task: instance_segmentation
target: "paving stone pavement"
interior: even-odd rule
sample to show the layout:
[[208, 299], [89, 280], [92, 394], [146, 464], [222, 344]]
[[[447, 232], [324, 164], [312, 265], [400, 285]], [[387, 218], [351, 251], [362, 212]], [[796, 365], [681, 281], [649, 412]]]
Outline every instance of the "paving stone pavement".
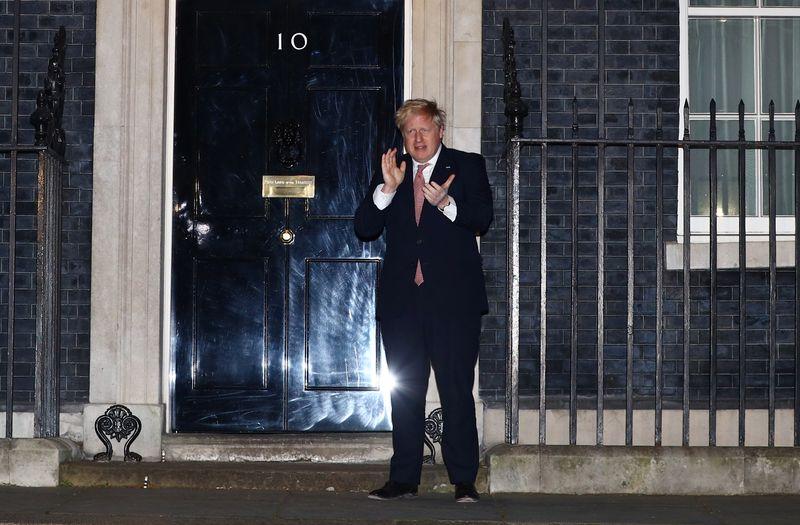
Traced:
[[456, 504], [448, 494], [425, 494], [414, 500], [384, 502], [369, 500], [364, 493], [320, 492], [275, 492], [248, 490], [229, 490], [78, 488], [32, 489], [0, 486], [0, 524], [142, 524], [307, 525], [434, 525], [438, 524], [457, 525], [591, 525], [797, 525], [800, 521], [800, 496], [706, 497], [519, 495], [485, 495], [478, 504]]

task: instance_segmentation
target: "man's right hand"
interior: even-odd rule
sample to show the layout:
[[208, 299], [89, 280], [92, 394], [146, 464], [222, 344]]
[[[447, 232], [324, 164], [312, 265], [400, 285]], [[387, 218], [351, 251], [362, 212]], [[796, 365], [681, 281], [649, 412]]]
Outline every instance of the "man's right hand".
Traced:
[[390, 148], [386, 153], [382, 154], [381, 163], [384, 186], [380, 189], [384, 193], [391, 193], [395, 192], [404, 179], [407, 162], [403, 161], [398, 168], [396, 161], [397, 148]]

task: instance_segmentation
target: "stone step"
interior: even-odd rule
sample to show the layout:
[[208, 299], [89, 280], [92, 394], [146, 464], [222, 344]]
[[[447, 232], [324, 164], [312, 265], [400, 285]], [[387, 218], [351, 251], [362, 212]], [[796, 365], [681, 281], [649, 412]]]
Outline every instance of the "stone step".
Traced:
[[[289, 462], [162, 462], [158, 463], [148, 462], [135, 463], [82, 461], [62, 463], [60, 470], [60, 482], [62, 486], [83, 487], [143, 488], [146, 482], [147, 488], [226, 489], [325, 492], [366, 492], [382, 485], [388, 477], [388, 464], [348, 464]], [[452, 489], [444, 465], [424, 465], [419, 489], [421, 493], [441, 492], [450, 493]], [[476, 485], [479, 491], [487, 492], [487, 469], [481, 467]]]
[[284, 462], [292, 462], [301, 461], [319, 463], [386, 463], [391, 458], [392, 452], [391, 433], [320, 433], [316, 434], [270, 434], [248, 435], [192, 434], [166, 434], [161, 438], [165, 461]]

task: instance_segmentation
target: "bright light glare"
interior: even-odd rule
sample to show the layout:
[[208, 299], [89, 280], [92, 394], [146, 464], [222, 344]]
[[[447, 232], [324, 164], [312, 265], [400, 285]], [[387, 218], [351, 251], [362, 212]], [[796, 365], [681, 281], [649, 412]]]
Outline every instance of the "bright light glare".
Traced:
[[381, 387], [381, 391], [388, 392], [392, 391], [396, 386], [396, 381], [394, 377], [388, 370], [384, 370], [381, 376], [380, 383]]

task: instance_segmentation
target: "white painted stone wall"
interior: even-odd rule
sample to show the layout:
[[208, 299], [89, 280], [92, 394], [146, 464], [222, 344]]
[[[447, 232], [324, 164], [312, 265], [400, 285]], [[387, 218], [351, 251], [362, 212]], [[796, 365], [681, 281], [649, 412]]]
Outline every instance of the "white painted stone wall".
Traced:
[[[764, 447], [768, 445], [768, 410], [746, 410], [745, 419], [745, 447]], [[569, 410], [548, 410], [546, 424], [546, 445], [569, 445]], [[738, 410], [717, 410], [717, 447], [738, 447]], [[633, 446], [654, 446], [655, 415], [653, 410], [633, 410]], [[484, 444], [487, 449], [505, 441], [505, 414], [503, 408], [487, 408], [484, 413]], [[604, 410], [604, 446], [625, 446], [625, 410]], [[662, 410], [662, 446], [682, 446], [682, 410]], [[539, 410], [524, 409], [520, 411], [519, 445], [539, 444]], [[708, 410], [691, 410], [689, 424], [689, 446], [708, 447]], [[775, 413], [775, 447], [793, 447], [793, 411], [789, 409], [777, 409]], [[596, 445], [596, 410], [579, 410], [577, 414], [577, 445]]]
[[86, 449], [94, 450], [101, 444], [94, 433], [92, 415], [103, 412], [113, 403], [147, 405], [152, 407], [137, 414], [145, 427], [158, 429], [158, 441], [148, 446], [160, 451], [160, 436], [163, 428], [161, 346], [162, 204], [164, 196], [164, 106], [166, 90], [166, 30], [167, 0], [97, 0], [96, 107], [95, 114], [92, 239], [91, 325], [90, 332], [90, 406], [85, 410], [84, 431]]
[[[83, 416], [82, 412], [61, 412], [59, 422], [60, 436], [67, 439], [77, 442], [83, 442]], [[32, 438], [34, 435], [34, 416], [33, 412], [14, 412], [12, 421], [13, 429], [13, 438]], [[5, 412], [0, 412], [0, 436], [5, 436], [6, 428]]]
[[411, 94], [405, 98], [433, 98], [447, 111], [449, 122], [444, 141], [455, 148], [473, 152], [480, 152], [481, 111], [481, 73], [482, 3], [477, 0], [412, 0], [412, 75]]
[[27, 487], [56, 487], [59, 483], [59, 470], [60, 464], [66, 461], [75, 460], [80, 457], [80, 450], [77, 444], [66, 438], [7, 439], [0, 439], [0, 485], [11, 485]]
[[166, 37], [165, 30], [166, 0], [99, 0], [97, 4], [97, 39], [93, 222], [92, 227], [91, 364], [90, 399], [92, 403], [126, 402], [160, 404], [160, 325], [162, 224], [164, 125], [165, 63]]

